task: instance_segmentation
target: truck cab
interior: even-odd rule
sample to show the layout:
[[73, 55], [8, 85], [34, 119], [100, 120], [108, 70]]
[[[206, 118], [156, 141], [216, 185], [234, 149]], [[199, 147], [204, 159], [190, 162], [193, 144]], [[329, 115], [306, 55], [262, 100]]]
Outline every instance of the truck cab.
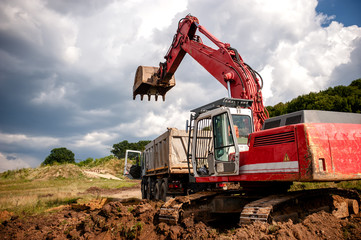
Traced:
[[252, 105], [252, 101], [241, 99], [224, 98], [196, 109], [192, 110], [194, 122], [191, 149], [190, 153], [191, 155], [193, 170], [195, 177], [239, 175], [239, 152], [248, 151], [248, 136], [254, 131], [253, 124], [253, 115], [252, 110], [248, 108]]

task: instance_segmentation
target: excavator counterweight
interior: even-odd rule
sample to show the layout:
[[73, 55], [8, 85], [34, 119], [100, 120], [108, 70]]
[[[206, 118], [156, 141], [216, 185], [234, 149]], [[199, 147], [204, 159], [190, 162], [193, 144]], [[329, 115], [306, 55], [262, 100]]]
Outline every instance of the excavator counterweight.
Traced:
[[145, 94], [148, 96], [148, 100], [150, 100], [151, 95], [155, 95], [155, 100], [157, 100], [159, 95], [161, 95], [164, 102], [166, 93], [175, 85], [175, 80], [174, 75], [169, 82], [165, 83], [161, 83], [159, 80], [158, 73], [159, 67], [139, 66], [137, 69], [134, 81], [133, 90], [133, 99], [135, 99], [136, 95], [140, 95], [142, 101]]

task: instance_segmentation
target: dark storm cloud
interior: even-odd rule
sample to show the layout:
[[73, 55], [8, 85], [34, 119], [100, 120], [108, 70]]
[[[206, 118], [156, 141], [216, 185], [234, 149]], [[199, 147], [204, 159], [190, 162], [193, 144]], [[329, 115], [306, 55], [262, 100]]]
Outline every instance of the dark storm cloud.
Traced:
[[59, 55], [61, 42], [59, 39], [62, 37], [56, 33], [56, 28], [52, 27], [47, 24], [41, 26], [37, 21], [40, 19], [32, 19], [28, 22], [27, 18], [21, 16], [29, 13], [20, 12], [11, 17], [15, 19], [1, 19], [4, 21], [9, 23], [13, 21], [17, 21], [18, 26], [4, 28], [0, 29], [0, 41], [1, 57], [7, 61], [2, 61], [1, 67], [5, 70], [15, 70], [20, 71], [46, 69], [54, 66], [59, 63]]
[[[77, 158], [100, 157], [110, 153], [108, 147], [122, 138], [135, 139], [132, 135], [126, 136], [126, 131], [119, 133], [116, 125], [132, 123], [137, 119], [145, 117], [151, 103], [138, 107], [132, 101], [132, 88], [134, 72], [139, 62], [150, 58], [149, 47], [143, 47], [144, 40], [136, 40], [137, 30], [142, 22], [139, 17], [128, 18], [124, 13], [131, 16], [133, 12], [122, 9], [122, 3], [117, 4], [118, 9], [106, 9], [111, 1], [48, 1], [44, 8], [42, 0], [29, 3], [18, 1], [3, 1], [0, 5], [0, 72], [0, 157], [0, 165], [10, 166], [9, 159], [16, 159], [19, 164], [27, 161], [33, 165], [35, 158], [40, 163], [53, 147], [68, 147], [74, 151]], [[132, 4], [128, 4], [130, 8], [139, 8]], [[104, 9], [109, 13], [101, 13]], [[96, 14], [102, 15], [97, 18]]]
[[[11, 72], [8, 70], [7, 72], [3, 71], [2, 76], [0, 92], [0, 114], [5, 117], [0, 118], [0, 125], [2, 130], [11, 133], [21, 132], [27, 134], [35, 134], [54, 135], [58, 134], [63, 135], [66, 127], [64, 123], [68, 122], [71, 115], [74, 114], [74, 109], [61, 105], [54, 106], [34, 103], [34, 101], [42, 92], [47, 90], [43, 88], [51, 81], [52, 72], [48, 71], [39, 72], [35, 70], [32, 72], [24, 71], [26, 72]], [[60, 86], [65, 83], [60, 80], [54, 82], [54, 86]]]
[[61, 41], [59, 40], [61, 36], [56, 31], [56, 26], [49, 26], [53, 24], [41, 22], [42, 19], [32, 16], [29, 9], [16, 8], [16, 2], [9, 1], [7, 6], [2, 8], [1, 17], [3, 24], [0, 30], [0, 69], [1, 73], [0, 82], [0, 113], [2, 117], [0, 119], [1, 132], [14, 133], [20, 132], [27, 134], [41, 134], [50, 135], [62, 132], [59, 122], [55, 122], [54, 119], [67, 120], [62, 117], [67, 115], [63, 109], [56, 109], [32, 104], [32, 99], [36, 97], [37, 93], [42, 90], [51, 76], [57, 71], [56, 67], [63, 62], [59, 57]]
[[[8, 31], [0, 30], [0, 45], [2, 52], [7, 54], [17, 59], [21, 59], [21, 61], [27, 61], [35, 59], [36, 60], [42, 60], [41, 55], [36, 47], [31, 43], [19, 37], [17, 33], [10, 31]], [[5, 61], [1, 64], [2, 66], [9, 62]], [[10, 65], [6, 65], [7, 68]]]

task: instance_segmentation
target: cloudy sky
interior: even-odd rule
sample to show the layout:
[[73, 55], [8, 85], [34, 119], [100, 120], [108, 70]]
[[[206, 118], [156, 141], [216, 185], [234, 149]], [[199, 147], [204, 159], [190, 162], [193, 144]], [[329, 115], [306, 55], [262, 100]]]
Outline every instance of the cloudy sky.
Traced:
[[353, 80], [361, 77], [361, 2], [357, 0], [237, 0], [230, 1], [204, 0], [193, 1], [185, 0], [86, 0], [82, 1], [62, 0], [1, 0], [0, 5], [0, 172], [9, 169], [38, 166], [53, 148], [65, 147], [73, 151], [77, 160], [83, 160], [89, 157], [97, 158], [109, 155], [112, 144], [125, 140], [133, 141], [150, 140], [165, 131], [168, 126], [183, 129], [190, 109], [225, 96], [228, 92], [190, 57], [186, 56], [175, 76], [178, 85], [167, 94], [165, 102], [132, 100], [132, 87], [137, 65], [157, 66], [166, 53], [176, 29], [179, 19], [190, 13], [198, 18], [201, 24], [222, 41], [237, 49], [245, 61], [262, 75], [265, 83], [263, 91], [266, 106], [290, 100], [299, 95], [337, 85], [347, 85]]

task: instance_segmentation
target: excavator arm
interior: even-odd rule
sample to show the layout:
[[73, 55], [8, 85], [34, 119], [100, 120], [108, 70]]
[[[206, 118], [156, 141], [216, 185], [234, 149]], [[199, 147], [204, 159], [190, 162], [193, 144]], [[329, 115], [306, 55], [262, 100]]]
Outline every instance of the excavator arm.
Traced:
[[[175, 84], [174, 74], [186, 54], [190, 55], [201, 65], [228, 90], [230, 97], [235, 98], [253, 100], [253, 104], [251, 108], [253, 110], [255, 131], [260, 130], [265, 119], [268, 119], [268, 113], [263, 104], [262, 92], [261, 91], [263, 85], [261, 76], [247, 64], [243, 60], [236, 50], [227, 43], [223, 43], [206, 30], [199, 22], [197, 18], [188, 14], [186, 17], [181, 19], [178, 24], [178, 28], [171, 45], [165, 57], [166, 61], [159, 64], [159, 68], [139, 66], [136, 75], [133, 90], [133, 99], [139, 94], [143, 100], [143, 95], [148, 95], [149, 100], [151, 95], [155, 95], [156, 100], [160, 94], [165, 99], [166, 92], [172, 88]], [[195, 35], [197, 30], [201, 33], [216, 45], [219, 49], [214, 49], [204, 44], [200, 36]]]

